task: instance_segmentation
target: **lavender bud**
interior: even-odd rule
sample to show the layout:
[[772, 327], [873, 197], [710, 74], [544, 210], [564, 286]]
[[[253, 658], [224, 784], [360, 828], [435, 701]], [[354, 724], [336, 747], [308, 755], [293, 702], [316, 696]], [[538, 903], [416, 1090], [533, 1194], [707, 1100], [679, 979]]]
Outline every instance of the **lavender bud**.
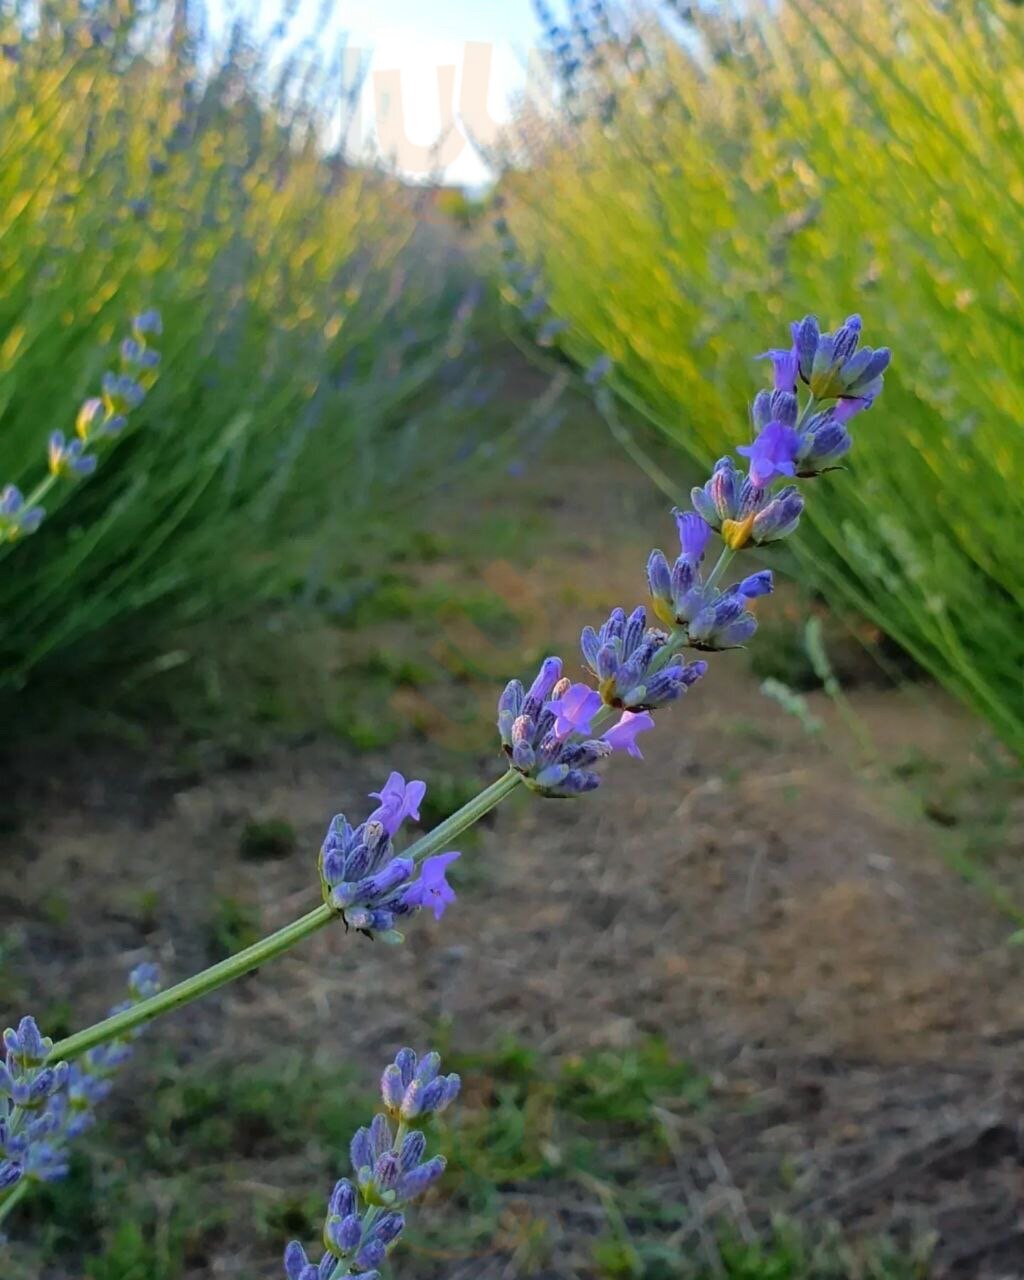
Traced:
[[398, 1194], [400, 1199], [404, 1201], [412, 1200], [422, 1194], [443, 1175], [446, 1164], [444, 1157], [437, 1155], [409, 1172], [402, 1175], [398, 1184]]
[[424, 1134], [418, 1131], [413, 1131], [406, 1136], [401, 1147], [399, 1159], [401, 1173], [406, 1173], [417, 1166], [422, 1159], [426, 1148], [426, 1139]]
[[386, 1258], [386, 1249], [383, 1243], [377, 1239], [370, 1239], [359, 1251], [355, 1259], [356, 1265], [362, 1270], [378, 1267]]
[[355, 1212], [357, 1200], [356, 1190], [351, 1182], [347, 1179], [340, 1179], [335, 1185], [328, 1202], [328, 1209], [331, 1216], [347, 1217]]
[[395, 1059], [395, 1065], [399, 1068], [403, 1085], [407, 1087], [411, 1083], [417, 1062], [417, 1056], [411, 1048], [406, 1047], [399, 1051]]
[[358, 1247], [362, 1238], [362, 1220], [358, 1215], [352, 1214], [347, 1216], [329, 1219], [325, 1229], [325, 1244], [339, 1254], [345, 1254]]
[[381, 1091], [385, 1106], [392, 1112], [397, 1112], [401, 1106], [405, 1088], [403, 1084], [401, 1069], [393, 1062], [384, 1071], [381, 1081]]

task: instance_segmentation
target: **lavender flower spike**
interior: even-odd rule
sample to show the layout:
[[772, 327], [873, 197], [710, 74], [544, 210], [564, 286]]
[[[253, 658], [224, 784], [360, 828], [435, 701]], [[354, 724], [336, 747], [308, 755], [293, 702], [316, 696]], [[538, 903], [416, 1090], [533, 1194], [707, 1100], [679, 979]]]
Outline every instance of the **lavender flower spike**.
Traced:
[[385, 1106], [392, 1117], [406, 1121], [446, 1109], [457, 1098], [461, 1085], [460, 1077], [454, 1073], [445, 1076], [440, 1074], [440, 1056], [436, 1053], [429, 1053], [419, 1060], [413, 1049], [403, 1048], [396, 1056], [395, 1060], [386, 1067], [381, 1080], [381, 1091]]
[[[110, 1093], [113, 1073], [132, 1054], [131, 1042], [141, 1029], [87, 1051], [78, 1063], [45, 1065], [53, 1043], [42, 1035], [30, 1016], [5, 1033], [6, 1060], [0, 1067], [0, 1191], [27, 1177], [45, 1183], [63, 1178], [68, 1171], [68, 1145], [94, 1124], [94, 1107]], [[129, 978], [129, 999], [110, 1010], [113, 1015], [155, 993], [159, 988], [157, 968], [146, 963], [133, 970]]]
[[407, 782], [400, 773], [392, 772], [380, 792], [370, 794], [381, 802], [366, 821], [354, 828], [342, 813], [335, 816], [329, 827], [318, 858], [323, 900], [341, 915], [346, 924], [369, 936], [398, 943], [403, 937], [394, 927], [397, 921], [425, 907], [432, 910], [438, 920], [456, 898], [445, 878], [446, 868], [461, 855], [452, 851], [424, 859], [419, 878], [415, 880], [416, 864], [410, 857], [396, 856], [391, 839], [407, 816], [417, 821], [426, 786], [421, 780]]
[[[678, 655], [663, 664], [669, 634], [658, 629], [646, 627], [646, 612], [641, 605], [627, 617], [622, 609], [615, 609], [597, 633], [588, 625], [581, 634], [581, 648], [587, 664], [597, 677], [600, 696], [608, 706], [635, 712], [653, 710], [676, 699], [705, 672], [706, 664], [686, 664]], [[700, 521], [706, 531], [698, 553], [691, 526], [686, 527], [685, 545], [700, 558], [709, 528]], [[670, 575], [666, 561], [665, 573]], [[602, 740], [610, 741], [606, 733]]]
[[803, 507], [803, 500], [794, 487], [789, 486], [773, 494], [757, 485], [738, 468], [730, 457], [722, 457], [715, 465], [712, 475], [705, 485], [692, 490], [691, 499], [695, 508], [731, 549], [738, 550], [750, 544], [761, 545], [786, 537], [796, 529]]
[[402, 1049], [383, 1073], [381, 1088], [387, 1112], [401, 1123], [394, 1131], [386, 1114], [377, 1114], [370, 1126], [359, 1129], [350, 1142], [354, 1181], [344, 1177], [336, 1183], [329, 1197], [323, 1235], [325, 1251], [319, 1263], [313, 1263], [300, 1243], [292, 1240], [284, 1252], [284, 1267], [287, 1280], [326, 1280], [358, 1274], [360, 1280], [377, 1280], [379, 1269], [406, 1227], [403, 1209], [441, 1176], [447, 1164], [441, 1155], [426, 1159], [426, 1139], [422, 1131], [405, 1129], [409, 1120], [445, 1109], [459, 1093], [459, 1076], [440, 1074], [440, 1056], [433, 1052], [419, 1059], [411, 1049]]
[[61, 430], [53, 430], [48, 437], [47, 458], [49, 475], [32, 490], [27, 500], [15, 485], [6, 485], [0, 492], [0, 542], [9, 542], [38, 530], [46, 511], [39, 503], [57, 479], [85, 477], [97, 467], [97, 456], [87, 452], [87, 447], [102, 437], [117, 435], [126, 424], [126, 413], [140, 403], [154, 381], [159, 354], [146, 348], [145, 332], [159, 332], [159, 316], [153, 311], [142, 317], [143, 329], [135, 329], [135, 336], [124, 341], [121, 348], [122, 372], [109, 371], [102, 377], [103, 397], [91, 397], [80, 406], [75, 425], [77, 438], [67, 439]]
[[601, 779], [588, 767], [612, 752], [609, 745], [598, 739], [586, 738], [569, 728], [561, 738], [556, 731], [557, 713], [553, 708], [571, 690], [571, 681], [560, 678], [562, 667], [561, 659], [547, 658], [527, 693], [518, 679], [508, 683], [499, 700], [498, 724], [503, 749], [511, 764], [533, 791], [554, 798], [568, 798], [596, 788]]
[[[692, 554], [692, 547], [685, 544], [683, 552], [671, 567], [663, 552], [656, 550], [651, 553], [648, 563], [648, 581], [657, 615], [675, 628], [684, 629], [687, 644], [698, 649], [716, 650], [739, 647], [756, 632], [756, 619], [746, 606], [748, 601], [771, 590], [771, 574], [766, 570], [724, 590], [703, 580], [698, 562]], [[790, 519], [791, 512], [780, 493], [779, 499], [746, 517], [746, 537], [770, 534], [771, 530], [756, 529], [758, 520], [775, 518], [780, 522]], [[704, 673], [707, 664], [699, 663], [683, 669], [690, 684]], [[734, 474], [730, 464], [725, 460], [715, 471], [731, 482]]]
[[404, 902], [404, 893], [415, 871], [412, 859], [395, 857], [390, 837], [380, 821], [367, 821], [354, 829], [340, 813], [333, 819], [321, 850], [319, 864], [324, 900], [341, 915], [346, 924], [370, 936], [383, 935], [389, 940], [401, 940], [393, 931], [395, 920], [415, 910]]

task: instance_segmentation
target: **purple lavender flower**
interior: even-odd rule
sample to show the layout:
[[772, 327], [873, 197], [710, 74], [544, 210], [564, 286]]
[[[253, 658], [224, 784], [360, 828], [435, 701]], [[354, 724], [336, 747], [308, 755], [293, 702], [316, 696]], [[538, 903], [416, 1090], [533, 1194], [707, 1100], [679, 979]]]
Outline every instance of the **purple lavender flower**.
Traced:
[[445, 1157], [437, 1155], [401, 1174], [397, 1186], [397, 1194], [401, 1200], [410, 1201], [424, 1194], [443, 1174], [446, 1167]]
[[[664, 661], [668, 635], [660, 630], [646, 627], [646, 610], [639, 606], [627, 619], [623, 609], [615, 609], [597, 633], [588, 625], [581, 634], [581, 647], [585, 660], [599, 680], [598, 690], [606, 705], [631, 711], [651, 711], [676, 699], [704, 673], [706, 663], [686, 665], [678, 655]], [[699, 558], [701, 553], [693, 536], [691, 526], [686, 526], [687, 534], [684, 545]]]
[[145, 397], [145, 390], [140, 383], [129, 375], [108, 372], [103, 375], [101, 385], [108, 416], [123, 414], [137, 407]]
[[368, 820], [380, 822], [384, 827], [388, 835], [393, 837], [403, 822], [408, 818], [418, 822], [420, 817], [419, 808], [426, 791], [426, 785], [423, 781], [415, 780], [406, 783], [403, 775], [397, 772], [392, 772], [380, 793], [370, 793], [370, 797], [381, 801], [380, 805], [370, 816]]
[[794, 348], [797, 355], [799, 376], [810, 388], [812, 394], [817, 400], [852, 397], [872, 402], [882, 390], [883, 376], [891, 361], [891, 352], [887, 349], [858, 348], [862, 324], [859, 315], [851, 315], [835, 333], [821, 333], [815, 316], [807, 316], [792, 326]]
[[426, 1138], [420, 1130], [404, 1131], [408, 1120], [443, 1110], [458, 1095], [459, 1076], [440, 1074], [440, 1056], [431, 1052], [419, 1060], [411, 1049], [403, 1049], [385, 1070], [380, 1083], [387, 1111], [402, 1123], [394, 1132], [386, 1114], [377, 1114], [370, 1125], [359, 1129], [351, 1140], [350, 1152], [355, 1181], [345, 1178], [336, 1183], [329, 1197], [323, 1235], [325, 1252], [318, 1265], [313, 1263], [300, 1243], [293, 1240], [285, 1249], [284, 1264], [287, 1280], [326, 1280], [358, 1274], [360, 1280], [373, 1280], [406, 1226], [403, 1207], [426, 1191], [443, 1173], [446, 1161], [439, 1155], [426, 1160]]
[[569, 691], [572, 682], [561, 678], [562, 664], [560, 658], [546, 658], [528, 692], [519, 680], [512, 680], [505, 688], [499, 701], [498, 725], [503, 748], [511, 764], [533, 791], [554, 798], [568, 798], [596, 788], [600, 782], [599, 776], [588, 767], [611, 753], [611, 747], [597, 739], [560, 739], [555, 732], [557, 714], [547, 706], [550, 700], [557, 702]]
[[[42, 1036], [33, 1018], [25, 1017], [15, 1029], [4, 1032], [5, 1060], [0, 1066], [0, 1188], [12, 1186], [24, 1176], [39, 1181], [56, 1181], [68, 1172], [68, 1144], [93, 1125], [95, 1105], [109, 1095], [113, 1071], [131, 1055], [130, 1041], [142, 1029], [88, 1051], [78, 1063], [47, 1064], [53, 1041]], [[137, 967], [129, 977], [129, 1000], [111, 1009], [112, 1014], [154, 994], [158, 987], [157, 970], [152, 964]]]
[[730, 592], [738, 593], [748, 600], [772, 593], [774, 589], [773, 573], [769, 570], [763, 570], [749, 576], [733, 586], [726, 589], [726, 595]]
[[[744, 643], [756, 630], [756, 620], [746, 607], [744, 601], [771, 589], [771, 575], [766, 571], [724, 591], [704, 583], [698, 564], [684, 553], [670, 566], [663, 552], [654, 550], [648, 561], [648, 580], [656, 612], [660, 618], [674, 627], [686, 628], [686, 642], [694, 647], [709, 650], [732, 648]], [[698, 669], [693, 678], [699, 678], [706, 668], [705, 664], [692, 664]], [[753, 525], [758, 517], [751, 517], [749, 522]]]
[[53, 1041], [42, 1036], [34, 1019], [24, 1016], [16, 1029], [8, 1028], [4, 1033], [5, 1059], [0, 1065], [0, 1189], [11, 1187], [33, 1172], [43, 1155], [49, 1152], [49, 1138], [57, 1126], [50, 1113], [50, 1100], [66, 1086], [69, 1068], [66, 1062], [47, 1067], [46, 1063]]
[[453, 851], [425, 859], [418, 880], [414, 880], [416, 867], [413, 859], [395, 854], [391, 838], [406, 818], [417, 820], [426, 785], [418, 780], [407, 782], [401, 774], [393, 771], [381, 791], [370, 795], [381, 802], [367, 820], [354, 828], [342, 813], [335, 816], [330, 825], [318, 859], [324, 901], [340, 914], [347, 925], [366, 934], [400, 942], [402, 936], [394, 932], [395, 921], [423, 907], [430, 907], [438, 920], [456, 895], [445, 879], [445, 868], [461, 855]]
[[711, 526], [696, 512], [684, 512], [674, 508], [673, 513], [680, 539], [681, 555], [696, 566], [703, 560], [706, 548], [711, 532]]
[[691, 500], [695, 509], [711, 528], [719, 532], [727, 546], [737, 549], [749, 542], [751, 528], [755, 515], [766, 500], [766, 493], [737, 468], [732, 458], [727, 456], [717, 460], [710, 478], [703, 487], [695, 487], [691, 492]]
[[742, 646], [754, 633], [757, 627], [756, 618], [745, 608], [743, 595], [738, 592], [720, 594], [700, 611], [688, 626], [689, 643], [701, 650], [722, 650]]
[[638, 734], [654, 728], [654, 718], [647, 711], [636, 713], [627, 710], [623, 712], [618, 722], [603, 735], [603, 740], [614, 750], [626, 750], [628, 754], [638, 759], [644, 759], [636, 741]]
[[751, 522], [748, 535], [749, 541], [755, 545], [764, 545], [781, 540], [793, 533], [797, 527], [804, 508], [804, 499], [795, 486], [790, 485], [781, 489], [756, 513]]
[[799, 446], [795, 456], [797, 476], [812, 477], [834, 468], [853, 445], [845, 424], [856, 410], [839, 413], [840, 407], [848, 405], [859, 405], [858, 400], [839, 401], [837, 405], [811, 417], [801, 432]]
[[868, 398], [858, 397], [850, 397], [839, 400], [831, 409], [832, 419], [841, 425], [845, 424], [858, 414], [871, 406], [872, 401]]
[[45, 510], [40, 506], [27, 504], [20, 490], [14, 484], [7, 484], [0, 492], [0, 541], [14, 539], [25, 534], [29, 534], [37, 530], [45, 515]]
[[750, 460], [750, 483], [764, 489], [779, 477], [792, 476], [796, 473], [796, 460], [802, 439], [793, 428], [780, 421], [772, 421], [761, 430], [751, 445], [738, 447], [737, 452]]
[[759, 355], [756, 359], [771, 359], [773, 366], [773, 384], [775, 390], [790, 393], [795, 392], [799, 368], [798, 355], [796, 349], [792, 347], [787, 349], [772, 349]]
[[162, 319], [159, 311], [155, 309], [149, 309], [139, 314], [133, 319], [132, 326], [133, 331], [137, 338], [142, 339], [152, 336], [159, 336], [163, 333]]
[[[125, 339], [121, 346], [122, 367], [130, 372], [107, 372], [102, 379], [103, 396], [89, 398], [80, 406], [75, 425], [78, 439], [67, 440], [61, 430], [51, 432], [48, 442], [48, 469], [52, 477], [80, 477], [92, 473], [97, 465], [96, 455], [86, 453], [87, 446], [102, 437], [116, 435], [126, 424], [126, 413], [141, 402], [153, 380], [160, 354], [146, 348], [145, 332], [159, 332], [159, 317], [154, 311], [136, 319], [135, 337]], [[43, 507], [26, 502], [17, 486], [9, 485], [0, 492], [0, 541], [9, 541], [38, 529], [45, 513]]]
[[584, 736], [589, 735], [591, 722], [602, 706], [602, 699], [599, 693], [586, 684], [578, 683], [570, 685], [559, 697], [544, 704], [544, 710], [551, 712], [556, 716], [553, 732], [560, 743], [575, 733]]
[[611, 358], [606, 354], [602, 353], [594, 360], [584, 373], [584, 381], [590, 386], [596, 386], [604, 381], [614, 366]]
[[122, 341], [120, 348], [121, 363], [128, 369], [139, 372], [152, 371], [159, 366], [161, 357], [158, 351], [145, 347], [144, 344], [134, 338], [127, 338]]
[[90, 474], [95, 470], [97, 462], [96, 456], [84, 454], [85, 442], [81, 439], [66, 440], [62, 431], [56, 430], [50, 434], [48, 445], [48, 463], [51, 474], [58, 476], [82, 476]]
[[[716, 462], [711, 478], [701, 487], [693, 488], [691, 495], [694, 507], [730, 548], [737, 550], [751, 543], [759, 545], [784, 538], [796, 528], [803, 509], [803, 500], [792, 485], [773, 494], [752, 482], [729, 457], [723, 457]], [[785, 519], [779, 517], [784, 509]]]
[[751, 421], [756, 433], [762, 431], [773, 422], [792, 428], [797, 426], [799, 411], [798, 397], [793, 392], [776, 390], [770, 392], [765, 390], [758, 391], [751, 406]]
[[445, 877], [447, 867], [461, 856], [459, 852], [452, 851], [426, 858], [422, 865], [419, 879], [407, 887], [403, 899], [404, 905], [415, 908], [428, 908], [433, 910], [435, 920], [440, 920], [446, 909], [456, 898], [455, 892], [448, 884]]
[[[305, 1251], [298, 1242], [292, 1242], [286, 1250], [284, 1261], [287, 1280], [331, 1280], [337, 1269], [337, 1258], [331, 1253], [324, 1254], [323, 1264], [319, 1267], [309, 1262]], [[362, 1275], [361, 1280], [377, 1280], [379, 1273], [373, 1272]]]
[[403, 1048], [396, 1056], [395, 1060], [386, 1067], [381, 1080], [381, 1091], [385, 1106], [394, 1118], [406, 1121], [442, 1111], [450, 1105], [458, 1095], [461, 1084], [460, 1077], [455, 1073], [440, 1075], [441, 1058], [436, 1052], [429, 1053], [419, 1060], [413, 1049]]
[[23, 1074], [31, 1069], [42, 1067], [52, 1047], [52, 1041], [48, 1038], [43, 1037], [34, 1018], [25, 1015], [20, 1021], [17, 1029], [7, 1028], [3, 1035], [3, 1042], [6, 1052], [6, 1071], [13, 1077]]
[[332, 820], [320, 853], [319, 864], [324, 900], [340, 913], [346, 924], [371, 936], [377, 933], [389, 934], [399, 917], [409, 914], [415, 909], [404, 901], [404, 894], [415, 870], [412, 859], [395, 857], [388, 831], [380, 821], [366, 821], [354, 829], [342, 813]]
[[91, 397], [82, 404], [76, 419], [76, 432], [82, 442], [87, 445], [102, 437], [114, 437], [123, 430], [127, 422], [127, 413], [141, 403], [153, 382], [160, 360], [159, 352], [146, 347], [146, 335], [163, 332], [159, 314], [149, 310], [133, 320], [133, 336], [123, 340], [120, 347], [122, 373], [107, 372], [102, 379], [102, 397]]

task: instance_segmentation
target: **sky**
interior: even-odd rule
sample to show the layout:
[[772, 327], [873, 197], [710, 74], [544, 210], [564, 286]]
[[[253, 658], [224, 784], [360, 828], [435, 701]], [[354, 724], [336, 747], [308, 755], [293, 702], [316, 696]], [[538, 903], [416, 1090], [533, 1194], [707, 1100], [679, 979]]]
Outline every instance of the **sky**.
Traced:
[[[359, 112], [349, 135], [350, 149], [355, 155], [376, 153], [392, 161], [398, 170], [412, 180], [426, 180], [441, 173], [444, 181], [475, 188], [486, 182], [490, 172], [470, 138], [491, 142], [510, 115], [510, 100], [541, 74], [536, 53], [539, 29], [530, 0], [338, 0], [328, 33], [346, 32], [351, 66], [366, 58], [368, 67]], [[291, 30], [301, 35], [314, 29], [321, 0], [299, 0]], [[210, 13], [211, 28], [215, 33], [230, 7], [251, 13], [251, 4], [217, 0]], [[256, 23], [265, 28], [281, 16], [282, 0], [261, 0]]]

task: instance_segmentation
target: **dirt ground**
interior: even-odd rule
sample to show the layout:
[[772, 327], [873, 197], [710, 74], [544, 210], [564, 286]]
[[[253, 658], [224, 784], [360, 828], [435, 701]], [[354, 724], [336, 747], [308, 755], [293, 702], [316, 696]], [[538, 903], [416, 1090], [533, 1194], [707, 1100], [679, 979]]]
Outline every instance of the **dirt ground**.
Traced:
[[[908, 1240], [935, 1233], [934, 1276], [1024, 1278], [1024, 1146], [1024, 989], [1021, 951], [1007, 942], [1015, 926], [939, 855], [956, 827], [921, 816], [877, 759], [866, 763], [822, 694], [808, 697], [827, 729], [815, 739], [764, 696], [742, 655], [726, 654], [644, 742], [646, 760], [614, 759], [600, 791], [572, 804], [515, 796], [467, 855], [459, 903], [440, 924], [420, 919], [396, 950], [330, 929], [255, 976], [166, 1021], [146, 1042], [182, 1063], [256, 1058], [268, 1044], [309, 1047], [352, 1063], [371, 1080], [398, 1042], [422, 1043], [443, 1018], [459, 1040], [483, 1044], [513, 1034], [551, 1056], [633, 1045], [653, 1032], [712, 1077], [715, 1108], [677, 1123], [674, 1163], [656, 1176], [672, 1185], [694, 1239], [704, 1218], [727, 1212], [743, 1231], [758, 1229], [775, 1211]], [[16, 770], [18, 810], [31, 815], [0, 840], [0, 900], [26, 1001], [60, 997], [80, 1021], [116, 997], [119, 977], [136, 959], [155, 954], [169, 975], [187, 975], [208, 958], [195, 923], [215, 895], [234, 894], [256, 905], [261, 928], [272, 929], [315, 902], [314, 858], [327, 819], [340, 808], [355, 816], [390, 767], [416, 777], [458, 743], [463, 724], [438, 691], [400, 688], [393, 703], [420, 731], [385, 751], [354, 754], [327, 733], [288, 734], [190, 773], [173, 768], [159, 733], [142, 750], [112, 747], [22, 756]], [[667, 502], [598, 439], [584, 439], [507, 478], [480, 520], [461, 497], [429, 520], [476, 530], [473, 557], [444, 557], [421, 570], [432, 586], [465, 576], [505, 595], [521, 623], [512, 639], [496, 638], [457, 610], [438, 619], [442, 644], [513, 675], [517, 649], [538, 657], [544, 638], [571, 656], [580, 624], [643, 598], [643, 568], [650, 545], [672, 545]], [[983, 729], [927, 684], [896, 690], [868, 680], [849, 691], [884, 760], [923, 759], [950, 775], [984, 774]], [[557, 1244], [543, 1271], [524, 1270], [507, 1254], [450, 1261], [449, 1277], [586, 1276], [575, 1239], [590, 1230], [585, 1215], [551, 1201]], [[301, 837], [291, 856], [257, 864], [238, 860], [238, 835], [248, 820], [284, 815]], [[229, 1235], [190, 1276], [277, 1276], [278, 1266]], [[528, 511], [542, 523], [525, 556], [487, 549], [486, 529]], [[1011, 804], [999, 866], [1011, 876], [1024, 825], [1019, 799]], [[271, 1173], [240, 1159], [238, 1180], [302, 1179], [301, 1165]], [[485, 779], [501, 769], [498, 755], [475, 744], [465, 766]], [[459, 688], [459, 707], [478, 689], [484, 716], [498, 688], [472, 679]], [[338, 630], [338, 654], [366, 640]], [[763, 616], [786, 602], [761, 600]]]

